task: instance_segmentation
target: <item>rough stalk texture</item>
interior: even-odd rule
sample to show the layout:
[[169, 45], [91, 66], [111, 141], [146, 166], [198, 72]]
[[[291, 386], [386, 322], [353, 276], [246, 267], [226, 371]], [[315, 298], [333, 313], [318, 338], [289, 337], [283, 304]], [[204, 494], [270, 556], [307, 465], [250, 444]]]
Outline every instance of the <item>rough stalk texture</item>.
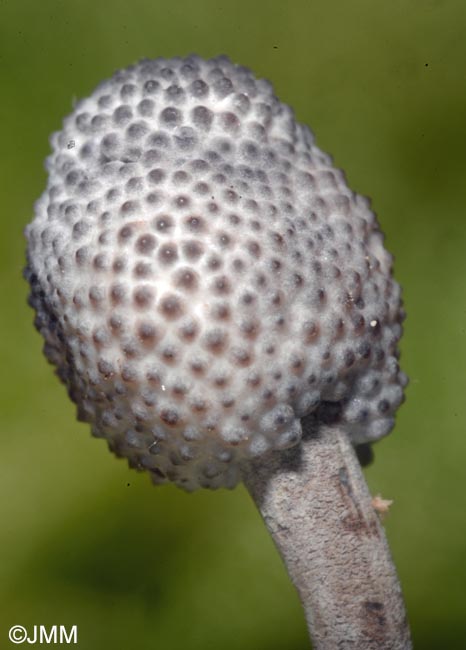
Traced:
[[258, 507], [280, 553], [303, 604], [313, 646], [317, 650], [406, 650], [412, 647], [401, 589], [382, 525], [371, 503], [371, 497], [354, 450], [345, 432], [336, 426], [321, 427], [314, 429], [304, 419], [305, 439], [302, 446], [270, 457], [269, 463], [250, 464], [244, 468], [244, 482]]

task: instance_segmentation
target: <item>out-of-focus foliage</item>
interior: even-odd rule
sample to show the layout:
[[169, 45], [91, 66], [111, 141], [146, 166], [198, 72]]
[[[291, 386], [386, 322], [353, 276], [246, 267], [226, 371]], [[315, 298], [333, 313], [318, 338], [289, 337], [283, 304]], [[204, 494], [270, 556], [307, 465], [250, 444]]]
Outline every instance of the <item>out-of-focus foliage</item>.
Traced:
[[196, 53], [208, 57], [223, 52], [274, 82], [279, 97], [293, 105], [300, 120], [310, 124], [321, 147], [332, 153], [355, 189], [371, 196], [396, 261], [396, 275], [403, 285], [408, 317], [402, 348], [402, 365], [411, 378], [407, 403], [402, 407], [394, 434], [376, 446], [376, 463], [366, 472], [372, 490], [396, 501], [385, 523], [404, 588], [417, 650], [464, 649], [466, 634], [466, 509], [464, 504], [466, 441], [466, 254], [466, 76], [466, 4], [461, 0], [393, 0], [315, 1], [185, 0], [163, 3], [158, 0], [3, 0], [0, 4], [0, 299], [0, 647], [10, 647], [7, 636], [11, 624], [78, 625], [80, 649], [93, 650], [100, 648], [290, 650], [309, 647], [299, 603], [272, 544], [244, 489], [187, 495], [173, 488], [152, 488], [147, 478], [130, 471], [89, 435], [87, 426], [75, 422], [74, 409], [41, 353], [41, 341], [32, 326], [32, 313], [26, 306], [27, 289], [20, 276], [25, 257], [22, 231], [45, 184], [44, 162], [50, 132], [59, 128], [74, 99], [88, 94], [101, 79], [138, 58]]

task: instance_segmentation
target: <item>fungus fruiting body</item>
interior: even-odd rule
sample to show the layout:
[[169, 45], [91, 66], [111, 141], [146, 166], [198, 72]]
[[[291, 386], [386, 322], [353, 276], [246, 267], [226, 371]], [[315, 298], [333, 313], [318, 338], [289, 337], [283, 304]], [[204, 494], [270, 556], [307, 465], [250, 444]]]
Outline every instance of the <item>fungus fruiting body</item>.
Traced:
[[298, 452], [302, 444], [304, 420], [317, 431], [336, 424], [353, 445], [376, 441], [390, 432], [406, 380], [398, 365], [398, 344], [403, 316], [399, 287], [391, 275], [392, 260], [368, 200], [348, 188], [344, 175], [316, 145], [310, 129], [296, 122], [292, 109], [278, 100], [270, 84], [223, 56], [208, 60], [191, 56], [184, 58], [145, 60], [118, 72], [77, 105], [51, 140], [53, 151], [47, 161], [48, 185], [35, 207], [35, 218], [26, 230], [28, 244], [26, 276], [31, 286], [30, 302], [36, 311], [36, 325], [45, 340], [45, 352], [77, 405], [79, 418], [91, 424], [93, 435], [107, 439], [110, 449], [137, 468], [147, 470], [155, 483], [173, 482], [186, 489], [232, 487], [246, 475], [251, 482], [251, 468], [290, 448]]
[[77, 404], [80, 418], [90, 422], [95, 435], [106, 437], [113, 451], [150, 472], [155, 482], [173, 481], [187, 489], [236, 485], [239, 462], [300, 443], [302, 416], [335, 407], [354, 444], [375, 440], [391, 431], [395, 411], [402, 399], [405, 379], [397, 364], [397, 344], [401, 331], [400, 290], [391, 275], [391, 257], [384, 248], [380, 231], [367, 199], [349, 190], [343, 174], [315, 144], [310, 130], [296, 122], [291, 109], [276, 98], [269, 83], [222, 57], [208, 61], [191, 56], [185, 59], [144, 61], [116, 74], [78, 104], [52, 139], [52, 153], [48, 160], [49, 184], [35, 207], [35, 219], [27, 229], [30, 282], [38, 327], [47, 342], [45, 350]]

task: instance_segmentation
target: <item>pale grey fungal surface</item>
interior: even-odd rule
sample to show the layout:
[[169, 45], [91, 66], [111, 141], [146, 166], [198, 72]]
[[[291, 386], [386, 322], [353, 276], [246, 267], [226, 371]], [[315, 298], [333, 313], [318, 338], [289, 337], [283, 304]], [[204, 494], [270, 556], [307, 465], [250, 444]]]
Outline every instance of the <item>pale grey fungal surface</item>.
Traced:
[[36, 326], [45, 339], [45, 353], [77, 405], [79, 418], [92, 424], [93, 435], [105, 438], [114, 454], [127, 458], [132, 467], [148, 470], [156, 484], [171, 481], [186, 489], [232, 487], [239, 481], [241, 461], [301, 443], [301, 418], [312, 412], [324, 422], [330, 413], [349, 433], [353, 444], [375, 441], [389, 433], [407, 381], [397, 362], [403, 316], [399, 286], [392, 277], [392, 261], [368, 199], [348, 189], [343, 172], [317, 147], [310, 129], [296, 122], [292, 109], [278, 100], [270, 84], [222, 56], [207, 61], [193, 55], [184, 58], [145, 60], [118, 72], [77, 105], [51, 140], [52, 152], [47, 161], [48, 185], [35, 207], [35, 218], [26, 230], [31, 304], [36, 311]]

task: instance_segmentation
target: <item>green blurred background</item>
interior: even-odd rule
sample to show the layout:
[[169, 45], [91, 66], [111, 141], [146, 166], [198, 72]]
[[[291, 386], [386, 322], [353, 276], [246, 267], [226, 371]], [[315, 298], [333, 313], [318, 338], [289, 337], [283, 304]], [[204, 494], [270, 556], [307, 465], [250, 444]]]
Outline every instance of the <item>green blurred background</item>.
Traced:
[[396, 275], [403, 285], [408, 316], [402, 348], [402, 366], [411, 378], [407, 402], [401, 409], [394, 434], [376, 446], [376, 463], [366, 471], [371, 490], [396, 501], [385, 522], [393, 554], [402, 580], [417, 650], [466, 648], [466, 408], [465, 385], [466, 337], [466, 118], [466, 3], [462, 0], [360, 0], [344, 1], [158, 0], [3, 0], [0, 4], [0, 194], [0, 328], [0, 648], [12, 647], [6, 636], [12, 624], [77, 625], [80, 649], [191, 650], [295, 650], [309, 648], [301, 608], [272, 544], [245, 490], [187, 495], [173, 487], [152, 488], [147, 477], [135, 473], [109, 454], [104, 443], [91, 439], [87, 426], [75, 422], [74, 408], [41, 353], [41, 341], [32, 326], [33, 313], [26, 305], [27, 288], [21, 276], [24, 259], [23, 229], [46, 182], [43, 161], [49, 150], [48, 137], [70, 110], [72, 98], [86, 96], [101, 79], [141, 57], [183, 55], [194, 51], [208, 57], [223, 52], [273, 81], [279, 96], [295, 108], [298, 118], [312, 127], [322, 148], [332, 153], [354, 189], [371, 196], [396, 260]]

